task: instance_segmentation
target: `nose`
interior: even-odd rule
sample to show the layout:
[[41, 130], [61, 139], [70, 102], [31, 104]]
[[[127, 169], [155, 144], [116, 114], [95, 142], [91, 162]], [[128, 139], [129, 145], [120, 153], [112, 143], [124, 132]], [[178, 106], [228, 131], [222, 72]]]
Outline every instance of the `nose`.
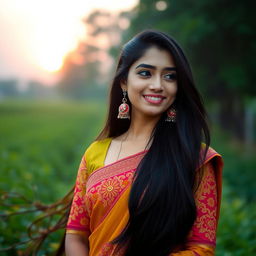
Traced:
[[152, 79], [149, 87], [151, 88], [149, 89], [160, 91], [164, 88], [162, 88], [162, 83], [161, 76], [154, 76]]

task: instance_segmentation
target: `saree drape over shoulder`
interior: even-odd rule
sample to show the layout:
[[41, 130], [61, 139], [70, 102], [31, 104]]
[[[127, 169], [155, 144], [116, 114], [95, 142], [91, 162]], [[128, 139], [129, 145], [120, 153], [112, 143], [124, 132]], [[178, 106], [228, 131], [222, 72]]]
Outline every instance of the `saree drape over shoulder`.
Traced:
[[[128, 202], [133, 176], [139, 163], [147, 151], [143, 151], [104, 166], [105, 157], [109, 146], [111, 142], [111, 137], [103, 140], [92, 143], [86, 151], [82, 159], [78, 172], [72, 205], [66, 229], [67, 233], [79, 234], [88, 237], [89, 241], [89, 256], [114, 256], [123, 255], [121, 251], [115, 251], [116, 245], [109, 243], [119, 235], [126, 225], [129, 218]], [[198, 169], [202, 170], [200, 177], [199, 184], [194, 196], [197, 208], [197, 218], [187, 239], [186, 244], [176, 252], [171, 254], [173, 256], [206, 256], [214, 255], [214, 251], [216, 243], [216, 232], [220, 209], [222, 177], [222, 169], [223, 163], [220, 155], [210, 147], [204, 161], [200, 165]]]

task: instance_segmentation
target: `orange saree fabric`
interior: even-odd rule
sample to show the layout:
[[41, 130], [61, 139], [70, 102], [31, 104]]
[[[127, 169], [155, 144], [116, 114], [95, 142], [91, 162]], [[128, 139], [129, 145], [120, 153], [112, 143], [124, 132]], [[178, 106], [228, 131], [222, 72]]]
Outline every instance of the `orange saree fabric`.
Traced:
[[[104, 139], [106, 140], [94, 142], [87, 150], [82, 159], [78, 172], [73, 201], [69, 218], [67, 225], [67, 233], [74, 233], [87, 236], [89, 240], [90, 249], [89, 256], [123, 256], [122, 251], [116, 252], [115, 246], [110, 243], [116, 236], [120, 234], [129, 219], [128, 202], [129, 195], [133, 176], [140, 161], [147, 151], [144, 151], [130, 156], [108, 165], [104, 166], [104, 159], [111, 139]], [[195, 193], [195, 199], [197, 207], [197, 218], [189, 235], [186, 244], [170, 255], [174, 256], [183, 256], [214, 255], [214, 250], [216, 243], [216, 232], [220, 206], [221, 192], [221, 179], [222, 161], [220, 155], [212, 149], [208, 149], [206, 160], [199, 166], [202, 171], [197, 189]]]

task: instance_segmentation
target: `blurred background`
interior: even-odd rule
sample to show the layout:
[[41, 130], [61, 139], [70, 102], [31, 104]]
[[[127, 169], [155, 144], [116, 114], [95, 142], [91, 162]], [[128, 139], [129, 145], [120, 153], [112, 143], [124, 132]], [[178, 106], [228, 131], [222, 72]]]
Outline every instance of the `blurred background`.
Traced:
[[[0, 0], [0, 177], [1, 204], [0, 209], [0, 246], [4, 248], [28, 240], [26, 229], [32, 219], [40, 217], [40, 213], [33, 211], [37, 203], [50, 204], [63, 197], [74, 184], [79, 163], [84, 150], [95, 138], [101, 129], [105, 119], [108, 91], [121, 45], [142, 29], [152, 28], [162, 30], [176, 38], [185, 51], [191, 63], [197, 85], [203, 96], [208, 113], [212, 132], [212, 146], [223, 155], [225, 161], [222, 208], [218, 232], [216, 255], [221, 256], [256, 255], [256, 112], [255, 59], [256, 53], [254, 1], [223, 0], [171, 1], [140, 0], [112, 1], [99, 0], [89, 1], [74, 0], [70, 1], [50, 0], [39, 1], [25, 0]], [[37, 255], [50, 255], [56, 249], [64, 231], [52, 234]], [[1, 255], [21, 255], [25, 245], [21, 245]]]

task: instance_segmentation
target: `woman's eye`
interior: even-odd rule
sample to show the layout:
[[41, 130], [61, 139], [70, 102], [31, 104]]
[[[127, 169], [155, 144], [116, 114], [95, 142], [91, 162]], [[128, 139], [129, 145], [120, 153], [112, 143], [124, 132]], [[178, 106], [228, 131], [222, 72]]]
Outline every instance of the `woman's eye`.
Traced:
[[145, 77], [147, 77], [151, 75], [149, 71], [141, 71], [137, 73], [140, 74], [138, 75]]
[[175, 79], [176, 81], [176, 76], [177, 78], [176, 73], [169, 73], [171, 74], [166, 74], [164, 77], [168, 80], [174, 81]]

